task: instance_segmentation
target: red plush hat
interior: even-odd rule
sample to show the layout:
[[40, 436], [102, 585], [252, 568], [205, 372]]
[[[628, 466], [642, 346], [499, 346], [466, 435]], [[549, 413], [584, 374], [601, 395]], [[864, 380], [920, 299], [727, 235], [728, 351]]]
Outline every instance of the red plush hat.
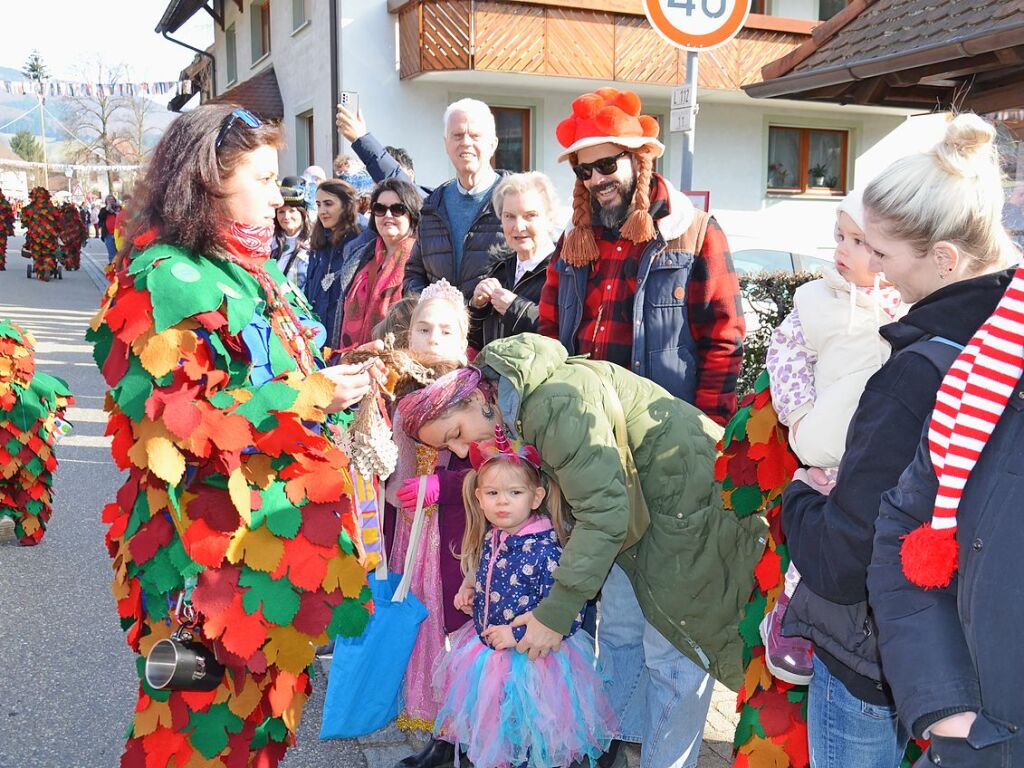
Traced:
[[560, 162], [584, 148], [605, 143], [613, 143], [628, 149], [648, 147], [652, 157], [660, 157], [664, 151], [664, 146], [658, 139], [659, 125], [656, 119], [648, 115], [642, 115], [640, 98], [634, 92], [605, 87], [579, 97], [572, 102], [572, 114], [558, 125], [556, 131], [557, 139], [566, 150], [557, 158]]

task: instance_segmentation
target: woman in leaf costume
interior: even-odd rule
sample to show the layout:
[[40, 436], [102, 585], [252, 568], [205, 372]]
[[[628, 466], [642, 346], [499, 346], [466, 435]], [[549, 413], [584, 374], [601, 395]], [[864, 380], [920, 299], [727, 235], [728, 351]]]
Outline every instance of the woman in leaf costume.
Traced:
[[0, 271], [6, 270], [6, 250], [8, 237], [14, 234], [14, 222], [15, 218], [13, 206], [0, 189]]
[[21, 218], [27, 230], [24, 249], [30, 254], [34, 264], [35, 275], [39, 280], [46, 281], [50, 280], [56, 268], [56, 258], [60, 226], [58, 210], [53, 203], [49, 191], [42, 187], [35, 187], [29, 192], [30, 202], [22, 211]]
[[12, 322], [0, 320], [0, 542], [15, 539], [22, 545], [37, 545], [43, 537], [52, 512], [52, 475], [58, 465], [53, 449], [65, 426], [62, 417], [65, 409], [74, 402], [67, 385], [63, 380], [35, 370], [33, 336]]
[[79, 270], [81, 262], [81, 250], [87, 236], [84, 224], [77, 206], [69, 202], [63, 205], [60, 210], [61, 220], [61, 236], [65, 257], [65, 267], [69, 270]]
[[[177, 118], [156, 148], [112, 280], [90, 332], [95, 358], [110, 388], [107, 403], [113, 458], [128, 478], [103, 513], [115, 575], [113, 590], [128, 644], [139, 655], [140, 691], [121, 766], [276, 766], [292, 742], [309, 688], [309, 669], [316, 648], [337, 635], [358, 636], [368, 622], [370, 607], [365, 571], [357, 557], [358, 532], [347, 459], [332, 438], [350, 418], [341, 412], [370, 391], [370, 374], [351, 364], [326, 369], [318, 353], [326, 331], [269, 257], [275, 208], [282, 203], [276, 181], [281, 132], [243, 109], [211, 104]], [[227, 669], [217, 689], [207, 692], [153, 689], [142, 675], [145, 657], [155, 643], [175, 631], [178, 603], [192, 608], [198, 623], [195, 635]]]

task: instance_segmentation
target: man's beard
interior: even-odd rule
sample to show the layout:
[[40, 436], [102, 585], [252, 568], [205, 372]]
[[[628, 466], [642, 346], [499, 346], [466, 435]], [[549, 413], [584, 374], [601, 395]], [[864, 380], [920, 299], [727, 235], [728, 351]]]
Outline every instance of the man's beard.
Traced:
[[[635, 192], [636, 182], [634, 178], [627, 188], [619, 182], [610, 180], [591, 190], [591, 201], [592, 213], [596, 214], [597, 218], [603, 227], [617, 231], [625, 221]], [[619, 202], [603, 206], [599, 203], [596, 195], [600, 191], [609, 187], [616, 187], [619, 191], [620, 195]]]

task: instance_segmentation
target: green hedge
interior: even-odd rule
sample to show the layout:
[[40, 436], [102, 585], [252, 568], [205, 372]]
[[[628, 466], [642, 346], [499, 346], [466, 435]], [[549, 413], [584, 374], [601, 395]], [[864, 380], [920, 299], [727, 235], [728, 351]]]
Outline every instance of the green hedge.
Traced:
[[755, 330], [749, 330], [744, 342], [745, 354], [737, 389], [740, 398], [752, 391], [755, 380], [763, 369], [772, 332], [793, 309], [793, 297], [797, 287], [821, 276], [815, 273], [803, 272], [795, 274], [781, 271], [740, 275], [740, 286], [745, 299], [745, 310], [753, 309], [757, 316], [759, 324]]

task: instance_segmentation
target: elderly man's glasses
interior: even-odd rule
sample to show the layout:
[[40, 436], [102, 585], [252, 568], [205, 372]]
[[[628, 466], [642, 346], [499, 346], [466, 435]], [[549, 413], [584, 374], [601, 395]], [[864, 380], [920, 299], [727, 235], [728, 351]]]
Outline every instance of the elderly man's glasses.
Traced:
[[222, 124], [215, 143], [215, 148], [219, 150], [224, 140], [234, 125], [241, 123], [251, 129], [259, 128], [263, 124], [261, 120], [249, 111], [243, 108], [236, 108], [227, 116]]
[[627, 151], [623, 151], [616, 155], [606, 157], [587, 163], [580, 163], [572, 167], [572, 170], [581, 181], [585, 181], [590, 180], [595, 170], [599, 173], [606, 176], [614, 174], [617, 169], [619, 160], [630, 153]]

